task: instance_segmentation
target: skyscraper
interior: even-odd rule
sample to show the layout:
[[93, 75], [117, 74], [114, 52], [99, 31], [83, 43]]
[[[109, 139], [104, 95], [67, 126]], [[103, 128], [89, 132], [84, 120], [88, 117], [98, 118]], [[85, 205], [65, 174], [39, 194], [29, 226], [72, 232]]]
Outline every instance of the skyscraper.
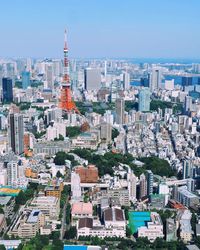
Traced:
[[102, 124], [101, 122], [100, 129], [100, 135], [101, 139], [108, 143], [110, 143], [112, 140], [112, 128], [111, 124], [107, 123], [108, 122], [103, 122]]
[[151, 91], [153, 91], [159, 89], [161, 87], [162, 73], [160, 68], [153, 68], [152, 71], [150, 86]]
[[124, 117], [125, 107], [125, 103], [124, 99], [120, 98], [117, 98], [115, 104], [116, 119], [116, 123], [119, 124], [123, 124], [124, 122]]
[[192, 85], [193, 81], [193, 78], [189, 76], [186, 76], [182, 77], [182, 85], [183, 87]]
[[183, 179], [193, 178], [194, 176], [194, 168], [193, 164], [191, 160], [184, 160], [183, 163], [183, 172], [182, 170], [183, 174]]
[[53, 64], [47, 64], [46, 67], [46, 74], [47, 88], [52, 90], [54, 86], [54, 79], [53, 68]]
[[10, 113], [8, 119], [8, 129], [9, 141], [9, 145], [13, 152], [18, 155], [22, 154], [24, 151], [24, 130], [23, 115], [18, 113]]
[[85, 89], [88, 91], [95, 90], [99, 90], [101, 87], [101, 73], [99, 69], [93, 68], [89, 68], [85, 69], [84, 73], [84, 77]]
[[128, 90], [130, 87], [130, 74], [126, 72], [124, 72], [123, 75], [123, 88], [124, 90]]
[[147, 194], [149, 197], [152, 193], [153, 195], [153, 174], [151, 170], [147, 170], [146, 173], [147, 187]]
[[27, 89], [30, 85], [30, 72], [26, 71], [23, 71], [22, 74], [22, 87], [23, 89]]
[[193, 111], [193, 104], [192, 97], [190, 96], [186, 96], [185, 98], [185, 102], [184, 109], [185, 107], [185, 112], [188, 112]]
[[10, 78], [3, 78], [2, 81], [2, 86], [3, 94], [2, 98], [3, 102], [12, 102], [13, 100], [13, 90], [12, 79]]
[[150, 94], [149, 88], [144, 88], [140, 90], [139, 95], [139, 111], [143, 112], [144, 111], [149, 111], [150, 109], [150, 98], [151, 92]]

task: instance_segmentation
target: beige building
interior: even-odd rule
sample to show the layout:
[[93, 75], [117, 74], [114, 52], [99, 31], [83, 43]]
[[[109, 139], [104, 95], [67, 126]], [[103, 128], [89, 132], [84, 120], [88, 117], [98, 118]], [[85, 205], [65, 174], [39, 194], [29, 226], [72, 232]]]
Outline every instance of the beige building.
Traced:
[[31, 203], [30, 206], [30, 208], [32, 208], [36, 209], [41, 210], [42, 213], [51, 220], [58, 219], [60, 211], [60, 199], [56, 197], [50, 196], [41, 196], [39, 197], [35, 197]]

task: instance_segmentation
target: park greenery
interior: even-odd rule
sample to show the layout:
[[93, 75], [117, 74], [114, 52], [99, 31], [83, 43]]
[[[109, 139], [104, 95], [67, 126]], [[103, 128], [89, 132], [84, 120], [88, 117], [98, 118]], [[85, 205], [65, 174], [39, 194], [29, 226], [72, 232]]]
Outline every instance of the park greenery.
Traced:
[[173, 113], [181, 113], [182, 111], [182, 104], [180, 103], [175, 103], [159, 100], [152, 100], [150, 104], [150, 110], [153, 111], [158, 111], [159, 108], [163, 110], [164, 112], [165, 108], [168, 108], [173, 109]]
[[143, 162], [144, 164], [142, 167], [138, 167], [133, 163], [134, 159], [132, 155], [128, 153], [124, 154], [108, 152], [103, 155], [99, 155], [94, 152], [90, 150], [84, 149], [76, 149], [72, 151], [72, 152], [76, 154], [80, 157], [84, 159], [88, 160], [89, 163], [94, 164], [96, 165], [99, 171], [99, 175], [102, 176], [106, 174], [110, 174], [112, 177], [114, 172], [112, 167], [119, 166], [120, 163], [123, 164], [129, 165], [136, 175], [138, 176], [143, 173], [147, 170], [152, 170], [153, 173], [157, 175], [169, 177], [175, 175], [175, 173], [171, 168], [169, 164], [166, 160], [160, 159], [157, 157], [152, 157], [140, 158], [139, 160]]
[[78, 136], [81, 132], [81, 128], [78, 126], [75, 126], [71, 127], [67, 127], [66, 130], [66, 136], [70, 138], [72, 138]]
[[73, 167], [74, 166], [75, 166], [79, 164], [74, 158], [74, 156], [66, 153], [62, 151], [61, 151], [57, 153], [56, 154], [56, 155], [54, 159], [54, 163], [57, 165], [65, 165], [65, 160], [70, 160]]

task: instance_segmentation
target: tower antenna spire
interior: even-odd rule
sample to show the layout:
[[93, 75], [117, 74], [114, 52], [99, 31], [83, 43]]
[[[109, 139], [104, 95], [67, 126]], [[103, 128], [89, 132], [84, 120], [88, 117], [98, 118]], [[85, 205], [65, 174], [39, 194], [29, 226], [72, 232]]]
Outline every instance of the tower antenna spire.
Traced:
[[70, 112], [74, 111], [78, 113], [79, 113], [79, 111], [76, 106], [73, 100], [72, 99], [71, 88], [70, 84], [69, 69], [68, 51], [67, 44], [67, 33], [65, 28], [64, 37], [64, 53], [63, 72], [63, 78], [61, 90], [61, 95], [60, 99], [59, 106], [62, 110], [69, 113]]

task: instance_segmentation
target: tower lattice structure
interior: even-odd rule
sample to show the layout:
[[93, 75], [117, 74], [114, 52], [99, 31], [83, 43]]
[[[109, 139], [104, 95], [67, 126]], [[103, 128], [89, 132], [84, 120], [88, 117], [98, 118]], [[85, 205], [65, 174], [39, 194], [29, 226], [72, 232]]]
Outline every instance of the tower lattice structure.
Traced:
[[64, 65], [63, 80], [61, 90], [61, 94], [60, 99], [59, 106], [63, 111], [68, 112], [68, 113], [73, 111], [79, 113], [79, 111], [76, 106], [75, 103], [72, 98], [71, 91], [70, 81], [69, 72], [69, 66], [68, 53], [67, 38], [66, 34], [66, 30], [65, 29], [64, 42]]

